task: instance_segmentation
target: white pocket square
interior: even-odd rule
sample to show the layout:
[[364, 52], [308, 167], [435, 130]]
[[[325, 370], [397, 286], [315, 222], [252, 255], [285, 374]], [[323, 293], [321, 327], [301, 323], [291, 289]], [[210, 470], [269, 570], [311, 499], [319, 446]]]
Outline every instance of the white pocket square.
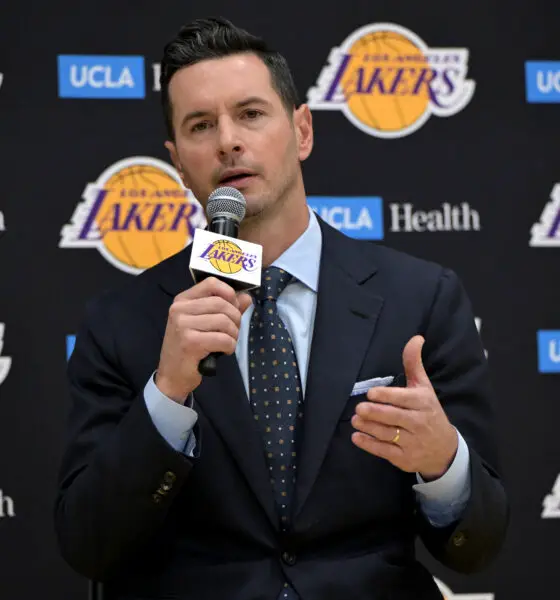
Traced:
[[353, 396], [366, 393], [371, 387], [388, 386], [393, 382], [394, 378], [393, 376], [388, 376], [386, 377], [378, 377], [358, 382], [356, 382], [352, 389], [351, 396]]

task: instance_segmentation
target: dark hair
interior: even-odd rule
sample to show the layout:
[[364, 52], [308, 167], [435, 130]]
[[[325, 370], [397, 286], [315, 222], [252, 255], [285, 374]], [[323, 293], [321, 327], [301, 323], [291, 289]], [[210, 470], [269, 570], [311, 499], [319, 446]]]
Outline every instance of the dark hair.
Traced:
[[165, 45], [160, 74], [161, 98], [167, 132], [171, 139], [174, 139], [172, 119], [172, 108], [169, 96], [169, 83], [173, 75], [182, 68], [204, 60], [224, 57], [240, 53], [252, 53], [258, 56], [268, 68], [271, 76], [272, 86], [279, 96], [288, 113], [299, 106], [298, 94], [286, 60], [281, 54], [270, 49], [263, 40], [234, 25], [229, 21], [220, 17], [210, 17], [195, 20], [181, 28], [175, 38]]

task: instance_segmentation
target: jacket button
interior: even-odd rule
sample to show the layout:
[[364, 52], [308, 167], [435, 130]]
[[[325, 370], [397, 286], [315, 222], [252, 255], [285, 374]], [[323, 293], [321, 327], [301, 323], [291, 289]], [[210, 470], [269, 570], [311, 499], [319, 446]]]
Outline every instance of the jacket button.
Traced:
[[459, 532], [453, 536], [452, 541], [453, 545], [457, 547], [462, 547], [465, 543], [467, 539], [467, 538], [464, 532], [461, 531]]
[[282, 559], [287, 565], [291, 566], [295, 565], [296, 561], [296, 556], [292, 553], [288, 552], [284, 552], [282, 555]]
[[173, 472], [169, 471], [167, 472], [166, 472], [163, 478], [163, 482], [168, 485], [172, 485], [175, 481], [176, 480], [176, 476]]

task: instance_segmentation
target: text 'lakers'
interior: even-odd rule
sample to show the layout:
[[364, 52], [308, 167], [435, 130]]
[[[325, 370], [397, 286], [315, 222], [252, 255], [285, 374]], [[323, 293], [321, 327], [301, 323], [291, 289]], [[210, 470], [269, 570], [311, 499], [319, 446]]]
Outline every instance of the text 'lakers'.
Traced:
[[257, 265], [257, 257], [244, 251], [234, 243], [228, 240], [219, 240], [208, 245], [199, 257], [209, 261], [215, 269], [222, 273], [227, 273], [232, 274], [244, 270], [249, 272], [255, 269]]

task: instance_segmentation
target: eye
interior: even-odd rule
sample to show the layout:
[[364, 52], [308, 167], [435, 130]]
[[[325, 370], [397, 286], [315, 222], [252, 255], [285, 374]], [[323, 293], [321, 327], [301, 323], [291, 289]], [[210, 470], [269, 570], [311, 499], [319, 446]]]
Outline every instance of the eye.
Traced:
[[209, 125], [210, 125], [208, 121], [203, 121], [198, 123], [197, 123], [191, 127], [191, 132], [195, 133], [198, 132], [203, 131], [209, 127]]
[[245, 111], [243, 116], [247, 118], [249, 120], [254, 120], [263, 114], [262, 112], [256, 109], [249, 109]]

